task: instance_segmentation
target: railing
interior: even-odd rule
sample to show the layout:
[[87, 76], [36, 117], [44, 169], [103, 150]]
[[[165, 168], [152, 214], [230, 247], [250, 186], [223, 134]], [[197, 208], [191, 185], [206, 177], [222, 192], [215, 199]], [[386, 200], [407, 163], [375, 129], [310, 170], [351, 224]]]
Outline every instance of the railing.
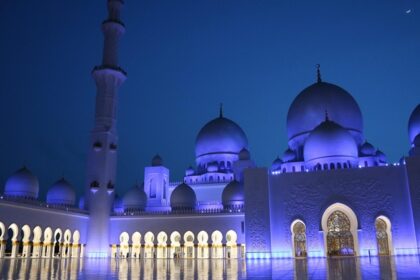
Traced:
[[142, 216], [165, 215], [199, 215], [203, 215], [226, 214], [233, 214], [244, 213], [244, 208], [242, 207], [243, 208], [231, 209], [204, 209], [200, 210], [192, 209], [181, 209], [169, 211], [155, 211], [151, 212], [143, 211], [134, 211], [118, 212], [114, 212], [113, 211], [112, 216]]
[[43, 202], [33, 199], [28, 199], [16, 197], [12, 197], [0, 196], [0, 201], [5, 201], [18, 204], [22, 204], [27, 205], [40, 207], [42, 208], [55, 209], [68, 212], [72, 212], [77, 213], [86, 214], [89, 212], [88, 211], [74, 207], [66, 205], [54, 205]]

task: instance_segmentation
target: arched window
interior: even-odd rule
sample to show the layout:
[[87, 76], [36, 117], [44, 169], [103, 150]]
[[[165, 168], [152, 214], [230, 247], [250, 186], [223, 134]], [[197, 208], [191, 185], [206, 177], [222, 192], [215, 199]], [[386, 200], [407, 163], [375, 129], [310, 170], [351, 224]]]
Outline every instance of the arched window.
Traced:
[[378, 252], [378, 255], [390, 255], [390, 234], [388, 233], [390, 229], [387, 222], [384, 218], [380, 217], [378, 218], [377, 218], [375, 222], [376, 236]]
[[149, 185], [149, 197], [152, 198], [156, 198], [156, 180], [152, 179], [151, 178]]
[[294, 256], [297, 257], [305, 257], [307, 256], [306, 243], [306, 227], [305, 225], [302, 221], [298, 220], [292, 223], [292, 234], [293, 242]]
[[335, 167], [334, 163], [331, 163], [330, 165], [330, 169], [333, 170], [335, 169]]
[[328, 170], [328, 165], [326, 162], [323, 166], [324, 171], [325, 170]]
[[341, 163], [337, 163], [337, 169], [341, 169]]
[[349, 218], [347, 217], [345, 213], [339, 210], [335, 210], [328, 218], [327, 223], [327, 252], [329, 256], [354, 255], [354, 243], [353, 236], [350, 230], [351, 226]]

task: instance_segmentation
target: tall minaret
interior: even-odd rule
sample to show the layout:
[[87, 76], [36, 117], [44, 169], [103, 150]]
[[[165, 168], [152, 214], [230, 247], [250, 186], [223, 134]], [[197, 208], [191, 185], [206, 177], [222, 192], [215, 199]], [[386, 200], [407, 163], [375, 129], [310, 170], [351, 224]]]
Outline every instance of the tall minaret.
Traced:
[[108, 255], [109, 243], [109, 223], [110, 213], [114, 197], [114, 187], [116, 176], [117, 152], [117, 141], [116, 118], [117, 108], [118, 88], [126, 80], [126, 73], [118, 64], [118, 44], [120, 37], [124, 34], [125, 30], [124, 24], [120, 20], [120, 12], [124, 3], [123, 0], [108, 0], [108, 19], [102, 23], [102, 30], [104, 34], [104, 43], [102, 64], [93, 68], [92, 75], [96, 83], [97, 91], [96, 95], [95, 122], [93, 130], [91, 132], [91, 138], [88, 152], [86, 186], [86, 209], [90, 212], [90, 217], [88, 225], [86, 249], [87, 256], [91, 256], [104, 257]]

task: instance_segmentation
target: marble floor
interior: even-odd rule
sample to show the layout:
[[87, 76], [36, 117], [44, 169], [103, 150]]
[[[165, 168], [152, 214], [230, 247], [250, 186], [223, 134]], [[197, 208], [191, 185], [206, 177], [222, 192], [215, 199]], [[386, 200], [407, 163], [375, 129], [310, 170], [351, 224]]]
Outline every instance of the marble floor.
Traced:
[[408, 256], [404, 257], [378, 257], [328, 259], [320, 258], [304, 260], [284, 259], [262, 260], [163, 260], [149, 260], [129, 259], [125, 260], [107, 259], [0, 259], [0, 279], [353, 279], [420, 279], [420, 258], [416, 256]]

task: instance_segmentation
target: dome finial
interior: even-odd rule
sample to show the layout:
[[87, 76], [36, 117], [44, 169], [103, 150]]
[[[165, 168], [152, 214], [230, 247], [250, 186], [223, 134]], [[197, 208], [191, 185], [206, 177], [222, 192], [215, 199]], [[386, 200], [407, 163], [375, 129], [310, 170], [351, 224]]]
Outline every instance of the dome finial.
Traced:
[[329, 121], [328, 110], [325, 110], [325, 121]]
[[317, 72], [317, 82], [319, 83], [323, 82], [322, 81], [321, 77], [320, 64], [316, 64]]
[[222, 118], [223, 118], [223, 103], [220, 103], [219, 112], [219, 117]]

